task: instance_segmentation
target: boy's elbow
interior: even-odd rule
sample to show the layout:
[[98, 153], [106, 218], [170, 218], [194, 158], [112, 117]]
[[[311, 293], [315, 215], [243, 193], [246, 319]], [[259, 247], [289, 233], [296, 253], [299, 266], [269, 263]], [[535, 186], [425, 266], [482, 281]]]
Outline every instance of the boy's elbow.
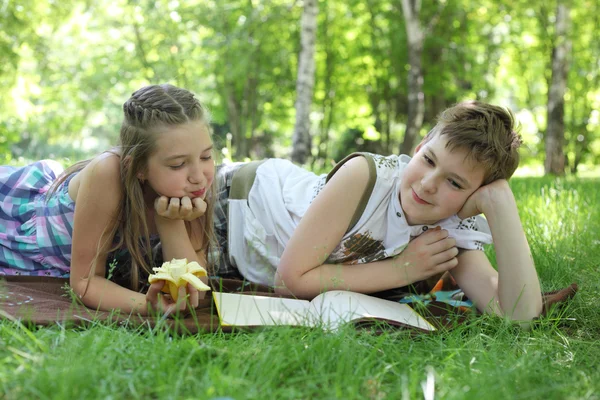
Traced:
[[506, 313], [505, 316], [510, 320], [516, 322], [522, 329], [529, 330], [531, 326], [533, 321], [538, 318], [542, 315], [543, 308], [543, 304], [540, 295], [539, 301], [534, 301], [530, 302], [525, 306], [521, 307], [517, 310], [512, 313]]
[[304, 286], [303, 284], [302, 275], [295, 273], [288, 268], [282, 267], [280, 266], [277, 271], [275, 275], [274, 285], [275, 293], [285, 295], [289, 295], [300, 298], [309, 298], [304, 291]]

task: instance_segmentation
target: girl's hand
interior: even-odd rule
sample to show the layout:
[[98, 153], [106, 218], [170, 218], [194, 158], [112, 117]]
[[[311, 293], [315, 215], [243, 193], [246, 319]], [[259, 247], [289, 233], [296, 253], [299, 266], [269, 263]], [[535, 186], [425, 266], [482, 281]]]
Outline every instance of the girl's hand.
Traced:
[[186, 310], [189, 300], [189, 306], [193, 309], [197, 307], [199, 303], [199, 291], [190, 285], [180, 287], [178, 291], [178, 301], [174, 302], [170, 295], [162, 293], [161, 291], [166, 281], [160, 281], [151, 284], [146, 295], [146, 302], [151, 305], [152, 309], [157, 311], [167, 316], [177, 311], [182, 311]]
[[203, 199], [199, 197], [192, 199], [186, 196], [180, 199], [178, 198], [168, 198], [165, 196], [160, 196], [155, 200], [154, 207], [157, 214], [162, 217], [173, 220], [180, 220], [191, 221], [201, 217], [206, 213], [207, 205]]
[[455, 239], [448, 236], [448, 231], [441, 229], [439, 226], [422, 234], [410, 242], [407, 247], [400, 255], [397, 260], [400, 268], [400, 273], [406, 274], [409, 282], [415, 282], [423, 280], [435, 275], [449, 270], [455, 267], [458, 263], [457, 258], [458, 252]]
[[504, 193], [508, 193], [513, 194], [506, 179], [499, 179], [487, 185], [480, 187], [471, 195], [458, 213], [458, 218], [465, 219], [478, 214], [485, 213], [488, 208], [494, 200]]

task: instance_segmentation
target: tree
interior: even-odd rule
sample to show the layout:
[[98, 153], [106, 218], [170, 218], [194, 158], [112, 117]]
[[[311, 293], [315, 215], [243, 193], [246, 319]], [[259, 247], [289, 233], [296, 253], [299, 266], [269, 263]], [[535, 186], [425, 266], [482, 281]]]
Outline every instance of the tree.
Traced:
[[546, 145], [545, 174], [565, 175], [565, 159], [563, 150], [564, 142], [564, 114], [565, 102], [564, 98], [566, 87], [568, 68], [568, 59], [571, 45], [567, 35], [569, 24], [569, 8], [560, 0], [558, 4], [556, 18], [556, 39], [554, 48], [552, 54], [552, 73], [551, 84], [548, 93], [548, 102], [547, 106], [548, 118], [548, 122], [546, 134]]
[[295, 104], [296, 114], [296, 120], [293, 137], [292, 161], [303, 164], [310, 153], [310, 110], [312, 102], [314, 82], [315, 80], [315, 61], [314, 57], [315, 51], [318, 7], [317, 0], [305, 0], [301, 23], [301, 47], [298, 66], [298, 75], [296, 88], [297, 94], [297, 99]]
[[418, 135], [423, 123], [424, 111], [422, 56], [425, 38], [432, 28], [436, 24], [439, 17], [439, 12], [433, 17], [425, 28], [422, 27], [420, 22], [421, 0], [402, 0], [401, 3], [406, 26], [408, 42], [409, 69], [408, 80], [408, 115], [404, 139], [400, 148], [400, 154], [411, 154]]

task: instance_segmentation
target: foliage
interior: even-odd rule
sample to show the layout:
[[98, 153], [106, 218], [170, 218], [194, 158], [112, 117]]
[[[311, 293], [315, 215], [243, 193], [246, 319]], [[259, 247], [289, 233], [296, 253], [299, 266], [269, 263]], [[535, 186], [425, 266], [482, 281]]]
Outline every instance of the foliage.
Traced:
[[[215, 123], [216, 141], [219, 146], [229, 145], [235, 159], [289, 156], [293, 123], [301, 2], [286, 0], [219, 1], [121, 0], [108, 3], [100, 0], [45, 2], [3, 0], [0, 4], [0, 84], [5, 92], [0, 98], [0, 162], [48, 157], [82, 159], [115, 144], [120, 123], [120, 106], [136, 88], [149, 83], [168, 82], [191, 89], [211, 108]], [[427, 28], [423, 54], [425, 117], [422, 134], [432, 126], [439, 112], [457, 101], [473, 98], [508, 106], [516, 112], [526, 144], [522, 154], [525, 163], [541, 161], [543, 155], [546, 109], [556, 3], [519, 0], [510, 2], [456, 0], [422, 3], [421, 22]], [[400, 2], [388, 0], [319, 1], [314, 103], [311, 114], [313, 155], [319, 165], [326, 165], [345, 149], [336, 144], [342, 133], [357, 129], [367, 134], [361, 140], [378, 142], [375, 148], [385, 154], [397, 151], [407, 119], [407, 40]], [[600, 46], [594, 35], [600, 13], [598, 1], [576, 0], [570, 3], [572, 24], [569, 36], [573, 44], [565, 111], [566, 133], [565, 153], [573, 173], [582, 165], [598, 164], [600, 154]]]

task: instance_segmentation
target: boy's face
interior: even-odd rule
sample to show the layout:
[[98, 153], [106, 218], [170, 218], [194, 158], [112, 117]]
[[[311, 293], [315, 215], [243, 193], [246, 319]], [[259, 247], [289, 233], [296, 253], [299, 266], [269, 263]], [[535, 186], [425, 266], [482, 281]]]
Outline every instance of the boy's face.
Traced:
[[446, 147], [447, 140], [437, 133], [428, 142], [420, 144], [416, 149], [416, 153], [405, 169], [400, 188], [400, 201], [409, 225], [431, 224], [454, 215], [462, 208], [469, 196], [473, 193], [483, 184], [485, 170], [467, 156], [467, 151], [458, 148], [451, 152]]
[[212, 157], [212, 140], [204, 122], [195, 121], [169, 128], [158, 134], [155, 151], [148, 159], [147, 173], [143, 176], [157, 194], [171, 198], [181, 198], [185, 196], [192, 198], [200, 197], [204, 199], [211, 186], [215, 172], [214, 161]]

